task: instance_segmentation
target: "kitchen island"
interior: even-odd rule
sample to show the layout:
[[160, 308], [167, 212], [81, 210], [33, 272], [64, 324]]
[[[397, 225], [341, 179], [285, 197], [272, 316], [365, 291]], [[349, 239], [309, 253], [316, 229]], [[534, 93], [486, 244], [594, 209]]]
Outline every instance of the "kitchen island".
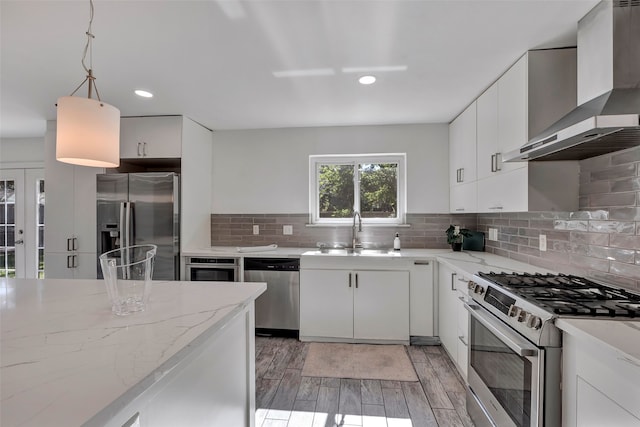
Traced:
[[61, 280], [1, 279], [0, 284], [1, 331], [0, 340], [0, 423], [3, 427], [24, 426], [122, 426], [139, 418], [139, 425], [163, 425], [253, 426], [255, 408], [254, 301], [266, 288], [265, 283], [154, 282], [147, 311], [122, 317], [111, 314], [103, 280]]

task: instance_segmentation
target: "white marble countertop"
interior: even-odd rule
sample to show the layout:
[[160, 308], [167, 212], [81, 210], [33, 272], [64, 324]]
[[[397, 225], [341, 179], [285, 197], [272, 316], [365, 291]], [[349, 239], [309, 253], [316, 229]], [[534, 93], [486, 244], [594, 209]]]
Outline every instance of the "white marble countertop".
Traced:
[[441, 253], [436, 256], [437, 261], [442, 263], [456, 270], [461, 271], [470, 275], [480, 272], [488, 272], [492, 271], [497, 272], [540, 273], [551, 273], [552, 271], [508, 258], [485, 252], [465, 251], [456, 252], [450, 251], [447, 253]]
[[636, 366], [640, 367], [640, 321], [636, 320], [617, 320], [574, 318], [561, 318], [556, 321], [556, 326], [565, 332], [580, 339], [594, 340], [600, 344], [605, 346]]
[[[300, 257], [304, 255], [331, 256], [354, 256], [345, 254], [320, 254], [317, 248], [302, 248], [278, 247], [274, 250], [258, 251], [250, 251], [249, 247], [243, 248], [247, 252], [239, 252], [238, 247], [218, 246], [212, 246], [214, 247], [186, 249], [180, 254], [185, 257], [194, 256], [205, 256], [214, 257], [218, 256], [243, 258], [244, 257]], [[391, 252], [388, 256], [414, 258], [430, 258], [434, 259], [439, 254], [453, 253], [450, 249], [402, 249], [401, 251], [395, 252]]]
[[103, 280], [62, 280], [0, 279], [0, 423], [2, 427], [25, 426], [78, 426], [89, 421], [99, 413], [115, 412], [160, 379], [256, 298], [267, 288], [264, 283], [180, 282], [154, 282], [146, 312], [119, 317], [111, 313]]

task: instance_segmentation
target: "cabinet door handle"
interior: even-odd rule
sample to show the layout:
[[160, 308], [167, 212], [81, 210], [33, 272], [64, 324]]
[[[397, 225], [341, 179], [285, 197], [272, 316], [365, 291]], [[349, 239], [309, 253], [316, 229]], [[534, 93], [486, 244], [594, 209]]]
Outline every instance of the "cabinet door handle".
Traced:
[[143, 157], [146, 157], [147, 155], [146, 146], [147, 148], [147, 143], [145, 142], [143, 142]]
[[465, 211], [465, 209], [463, 208], [456, 208], [455, 211], [460, 212]]
[[75, 255], [68, 255], [67, 258], [67, 268], [76, 268], [77, 266], [77, 256]]
[[355, 273], [355, 288], [358, 288], [358, 273]]
[[78, 250], [77, 237], [73, 237], [72, 240], [72, 249], [73, 251], [77, 251]]
[[503, 206], [495, 206], [493, 207], [489, 207], [489, 209], [495, 210], [499, 210], [503, 209]]
[[73, 238], [67, 238], [67, 251], [73, 251]]
[[452, 291], [456, 291], [456, 288], [454, 283], [454, 279], [457, 274], [458, 273], [451, 273], [451, 289]]
[[430, 262], [429, 261], [425, 261], [417, 260], [418, 261], [414, 261], [414, 265], [430, 265]]
[[460, 168], [460, 181], [458, 182], [464, 182], [464, 168]]
[[495, 153], [495, 169], [496, 171], [500, 171], [502, 170], [501, 166], [502, 160], [501, 153], [499, 152], [497, 153]]
[[349, 273], [348, 285], [350, 289], [352, 286], [352, 273]]
[[458, 338], [465, 346], [469, 346], [468, 345], [464, 338], [466, 337], [462, 336], [459, 336]]
[[496, 172], [495, 166], [495, 154], [492, 154], [491, 157], [491, 172]]
[[137, 153], [138, 157], [142, 157], [141, 148], [141, 144], [139, 141], [137, 144]]

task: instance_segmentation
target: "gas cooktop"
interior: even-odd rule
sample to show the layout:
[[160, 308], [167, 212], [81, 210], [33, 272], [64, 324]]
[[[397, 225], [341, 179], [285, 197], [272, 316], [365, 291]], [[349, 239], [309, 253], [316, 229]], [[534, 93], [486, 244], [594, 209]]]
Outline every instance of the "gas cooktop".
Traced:
[[477, 274], [485, 279], [509, 291], [513, 294], [549, 312], [557, 315], [580, 316], [597, 316], [635, 318], [640, 318], [640, 295], [629, 292], [625, 290], [598, 283], [588, 279], [572, 275], [556, 274], [542, 274], [496, 273], [492, 272]]

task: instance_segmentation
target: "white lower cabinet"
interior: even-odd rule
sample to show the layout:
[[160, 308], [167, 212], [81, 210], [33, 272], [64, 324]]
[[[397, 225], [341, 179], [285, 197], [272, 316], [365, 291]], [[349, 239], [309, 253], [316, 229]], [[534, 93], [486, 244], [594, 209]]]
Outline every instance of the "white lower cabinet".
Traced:
[[630, 360], [624, 355], [594, 340], [577, 337], [567, 333], [563, 333], [562, 391], [563, 427], [596, 427], [605, 426], [628, 427], [640, 427], [640, 368], [635, 361]]
[[454, 270], [439, 262], [438, 271], [438, 327], [441, 344], [453, 360], [462, 376], [466, 381], [467, 375], [468, 353], [468, 314], [461, 299], [467, 296], [466, 289], [468, 278], [460, 272]]
[[416, 259], [411, 262], [409, 274], [410, 288], [409, 287], [410, 301], [410, 337], [423, 337], [431, 340], [434, 335], [435, 320], [434, 317], [434, 298], [435, 294], [434, 287], [434, 261], [429, 259]]
[[469, 318], [469, 314], [460, 298], [466, 298], [467, 294], [458, 287], [457, 295], [458, 299], [457, 306], [457, 332], [456, 339], [457, 349], [457, 357], [458, 367], [462, 374], [463, 378], [467, 379], [468, 363], [468, 346]]
[[300, 269], [300, 336], [301, 340], [326, 339], [388, 341], [409, 341], [409, 271], [306, 269]]

